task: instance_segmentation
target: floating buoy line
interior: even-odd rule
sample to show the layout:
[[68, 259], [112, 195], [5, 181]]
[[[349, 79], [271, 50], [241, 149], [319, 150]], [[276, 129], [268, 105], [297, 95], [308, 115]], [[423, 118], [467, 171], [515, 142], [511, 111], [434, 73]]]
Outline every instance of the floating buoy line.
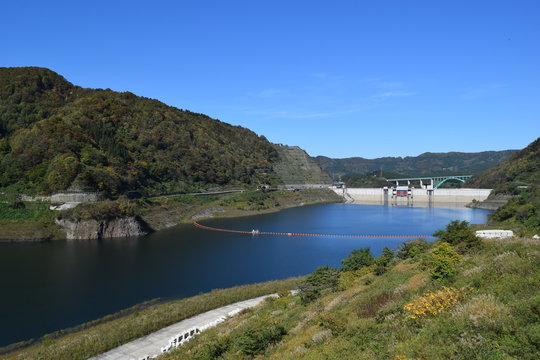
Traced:
[[281, 232], [268, 232], [256, 230], [249, 231], [235, 230], [212, 227], [200, 224], [197, 222], [193, 222], [193, 225], [199, 228], [212, 231], [224, 232], [241, 234], [258, 235], [269, 235], [292, 236], [305, 236], [328, 237], [355, 237], [378, 238], [420, 238], [435, 237], [432, 235], [370, 235], [348, 234], [325, 234], [303, 233]]

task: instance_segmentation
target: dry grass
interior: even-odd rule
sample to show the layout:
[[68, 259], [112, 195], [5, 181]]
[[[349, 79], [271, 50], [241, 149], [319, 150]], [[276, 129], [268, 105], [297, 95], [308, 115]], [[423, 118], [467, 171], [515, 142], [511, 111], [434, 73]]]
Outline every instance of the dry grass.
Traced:
[[509, 322], [509, 310], [505, 305], [496, 300], [494, 296], [490, 294], [480, 294], [470, 299], [468, 302], [457, 305], [452, 311], [452, 315], [454, 318], [462, 320], [470, 324], [476, 328], [487, 330], [496, 330], [501, 329]]
[[426, 284], [429, 279], [429, 277], [427, 273], [418, 273], [410, 278], [407, 282], [400, 286], [395, 289], [394, 292], [396, 294], [400, 294], [406, 292], [412, 291], [420, 288], [426, 285]]

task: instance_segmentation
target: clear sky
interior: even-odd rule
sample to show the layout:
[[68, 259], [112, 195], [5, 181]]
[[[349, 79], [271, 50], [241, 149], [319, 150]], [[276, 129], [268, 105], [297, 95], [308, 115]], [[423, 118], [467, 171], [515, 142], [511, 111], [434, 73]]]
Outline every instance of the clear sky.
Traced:
[[540, 135], [540, 0], [485, 1], [457, 0], [283, 1], [279, 0], [223, 1], [137, 1], [105, 1], [5, 0], [0, 9], [0, 66], [42, 66], [56, 71], [73, 83], [85, 87], [130, 91], [138, 95], [157, 99], [173, 106], [205, 114], [231, 124], [245, 126], [275, 142], [300, 146], [314, 156], [351, 157], [407, 156], [428, 152], [503, 150], [523, 148]]

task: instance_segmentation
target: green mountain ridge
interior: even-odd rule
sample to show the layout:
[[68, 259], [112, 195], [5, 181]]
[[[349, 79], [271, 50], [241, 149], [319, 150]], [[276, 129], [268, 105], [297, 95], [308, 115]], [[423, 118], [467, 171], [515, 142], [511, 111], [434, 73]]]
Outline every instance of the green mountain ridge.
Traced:
[[145, 194], [190, 191], [216, 186], [256, 185], [260, 182], [281, 182], [273, 174], [272, 165], [280, 159], [274, 145], [248, 129], [227, 124], [204, 115], [171, 107], [156, 100], [140, 97], [128, 92], [121, 93], [106, 89], [85, 89], [72, 84], [56, 73], [44, 68], [31, 67], [27, 68], [0, 68], [0, 188], [29, 193], [50, 193], [71, 188], [104, 192], [110, 196], [135, 191]]
[[469, 182], [470, 185], [480, 188], [490, 186], [500, 193], [512, 193], [517, 186], [540, 185], [540, 137], [525, 148], [515, 153], [505, 161], [473, 177]]
[[409, 176], [460, 175], [475, 174], [485, 170], [510, 157], [517, 150], [505, 150], [503, 151], [487, 151], [475, 153], [454, 152], [442, 153], [435, 153], [427, 152], [415, 157], [410, 156], [404, 157], [385, 157], [373, 159], [367, 159], [360, 157], [355, 157], [339, 159], [334, 159], [323, 156], [318, 156], [315, 158], [324, 170], [335, 176], [339, 176], [349, 174], [366, 174], [381, 171], [397, 173]]

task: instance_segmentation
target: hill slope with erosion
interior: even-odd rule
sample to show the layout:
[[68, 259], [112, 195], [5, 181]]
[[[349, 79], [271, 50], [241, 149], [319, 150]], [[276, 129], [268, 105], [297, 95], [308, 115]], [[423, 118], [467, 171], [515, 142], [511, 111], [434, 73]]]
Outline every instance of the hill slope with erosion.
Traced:
[[275, 147], [279, 155], [279, 161], [275, 163], [273, 169], [277, 176], [286, 184], [331, 184], [332, 180], [328, 174], [321, 169], [320, 165], [303, 150], [297, 146], [277, 145]]

